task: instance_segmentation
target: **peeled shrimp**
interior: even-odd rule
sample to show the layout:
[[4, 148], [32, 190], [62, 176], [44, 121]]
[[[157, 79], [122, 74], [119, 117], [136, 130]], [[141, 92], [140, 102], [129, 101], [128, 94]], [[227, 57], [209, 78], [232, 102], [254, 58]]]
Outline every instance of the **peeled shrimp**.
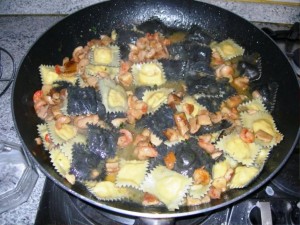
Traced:
[[127, 114], [128, 122], [132, 124], [136, 122], [135, 121], [141, 118], [147, 111], [148, 107], [146, 103], [138, 99], [136, 96], [130, 95], [128, 98], [128, 109]]
[[158, 156], [158, 152], [157, 151], [154, 147], [150, 146], [137, 146], [134, 150], [134, 155], [140, 160], [145, 160], [152, 157], [156, 157]]
[[202, 148], [208, 153], [211, 154], [216, 152], [215, 146], [211, 143], [211, 138], [213, 137], [209, 134], [207, 134], [199, 136], [198, 141], [198, 145]]
[[196, 168], [193, 174], [194, 185], [195, 184], [200, 184], [205, 185], [209, 184], [210, 180], [211, 180], [210, 175], [208, 172], [208, 171], [203, 168], [198, 168], [197, 170]]
[[224, 64], [220, 66], [216, 69], [216, 78], [219, 79], [224, 78], [228, 78], [230, 83], [231, 82], [233, 81], [234, 70], [232, 66], [226, 65]]
[[254, 133], [250, 131], [250, 130], [246, 128], [242, 128], [242, 130], [241, 130], [239, 135], [242, 140], [247, 143], [253, 143], [255, 139], [255, 137]]
[[117, 145], [120, 147], [125, 147], [132, 143], [133, 139], [133, 137], [131, 132], [125, 129], [120, 129], [121, 136], [118, 138]]

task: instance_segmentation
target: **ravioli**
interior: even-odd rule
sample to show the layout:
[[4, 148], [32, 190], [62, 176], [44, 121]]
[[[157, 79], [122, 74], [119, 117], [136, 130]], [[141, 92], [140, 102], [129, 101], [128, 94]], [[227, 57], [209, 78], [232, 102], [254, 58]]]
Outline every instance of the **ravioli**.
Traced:
[[69, 174], [71, 163], [70, 165], [70, 160], [62, 153], [60, 149], [56, 148], [55, 148], [50, 151], [50, 156], [51, 162], [57, 172], [63, 177], [67, 178], [68, 181], [73, 184], [75, 182], [75, 178], [74, 175]]
[[[196, 117], [200, 112], [202, 110], [206, 110], [206, 107], [198, 103], [193, 97], [189, 96], [185, 96], [179, 105], [176, 105], [176, 108], [178, 112], [185, 112], [185, 114], [187, 118], [188, 119], [192, 117]], [[188, 113], [187, 110], [184, 109], [188, 107], [192, 108], [191, 113]]]
[[102, 181], [95, 183], [95, 185], [89, 188], [88, 188], [91, 193], [99, 199], [101, 200], [112, 201], [120, 200], [125, 198], [128, 197], [128, 190], [125, 188], [121, 187], [117, 187], [113, 182], [107, 181]]
[[99, 85], [102, 99], [102, 103], [103, 103], [105, 107], [107, 112], [111, 112], [115, 113], [120, 112], [126, 112], [128, 108], [128, 104], [127, 95], [123, 87], [114, 83], [112, 80], [108, 79], [103, 79], [99, 81]]
[[241, 112], [246, 111], [251, 114], [259, 111], [267, 112], [267, 110], [265, 106], [261, 100], [262, 99], [254, 99], [252, 100], [239, 105], [237, 109]]
[[81, 134], [77, 134], [75, 137], [65, 143], [63, 143], [60, 147], [61, 152], [72, 162], [72, 157], [73, 145], [76, 143], [86, 144], [86, 136], [85, 136]]
[[146, 161], [131, 160], [131, 161], [122, 160], [120, 163], [120, 169], [117, 175], [116, 179], [116, 183], [117, 187], [132, 187], [138, 189], [140, 189], [141, 184], [144, 180], [146, 173], [148, 165], [148, 162]]
[[226, 39], [228, 40], [225, 40], [212, 46], [220, 55], [224, 60], [229, 60], [238, 56], [239, 56], [243, 55], [245, 50], [240, 46], [237, 44], [231, 39]]
[[75, 84], [77, 80], [77, 76], [63, 77], [56, 73], [55, 68], [56, 67], [52, 66], [41, 65], [39, 68], [41, 78], [43, 85], [51, 85], [55, 82], [60, 81], [65, 81], [69, 82], [73, 84]]
[[111, 66], [118, 67], [120, 63], [120, 51], [118, 47], [116, 46], [94, 46], [91, 48], [90, 55], [90, 60], [91, 64], [98, 65]]
[[74, 126], [70, 124], [62, 124], [61, 127], [62, 125], [61, 129], [57, 129], [57, 128], [54, 121], [51, 121], [47, 123], [48, 128], [51, 139], [54, 143], [55, 144], [62, 144], [67, 141], [75, 137], [77, 133], [77, 128]]
[[132, 67], [132, 73], [134, 78], [134, 82], [136, 86], [148, 86], [152, 87], [156, 85], [159, 86], [165, 83], [166, 81], [165, 75], [161, 63], [155, 62], [151, 62], [147, 63], [135, 64]]
[[178, 173], [174, 171], [170, 170], [163, 166], [158, 166], [151, 171], [146, 178], [142, 185], [142, 190], [149, 193], [154, 195], [162, 202], [166, 205], [169, 210], [172, 211], [179, 208], [179, 206], [182, 202], [188, 190], [192, 183], [192, 179]]
[[[277, 129], [274, 121], [272, 116], [267, 112], [260, 112], [262, 111], [253, 114], [245, 113], [241, 113], [241, 120], [244, 127], [251, 129], [254, 133], [256, 137], [255, 142], [264, 147], [272, 147], [279, 143], [282, 140], [283, 136]], [[258, 137], [260, 131], [264, 132], [270, 136], [269, 140], [265, 140]]]
[[198, 184], [194, 184], [191, 186], [188, 194], [193, 198], [200, 199], [204, 197], [208, 192], [211, 185], [211, 181], [210, 183], [206, 185]]
[[148, 107], [148, 113], [153, 113], [162, 105], [166, 103], [167, 103], [168, 95], [174, 90], [165, 88], [159, 88], [161, 89], [153, 90], [147, 90], [145, 91], [143, 96], [142, 101], [146, 103]]
[[258, 145], [254, 143], [247, 143], [242, 140], [239, 136], [238, 134], [234, 133], [231, 134], [224, 137], [219, 141], [217, 142], [216, 146], [218, 149], [223, 151], [235, 160], [243, 164], [248, 166], [252, 165], [260, 149], [259, 145]]
[[259, 169], [255, 167], [239, 166], [235, 168], [234, 174], [229, 184], [229, 187], [233, 189], [234, 188], [242, 188], [246, 186], [258, 175], [260, 171]]
[[47, 124], [38, 124], [37, 127], [39, 136], [42, 140], [44, 148], [49, 151], [50, 145], [50, 143], [46, 140], [46, 136], [50, 134], [49, 133], [48, 129]]

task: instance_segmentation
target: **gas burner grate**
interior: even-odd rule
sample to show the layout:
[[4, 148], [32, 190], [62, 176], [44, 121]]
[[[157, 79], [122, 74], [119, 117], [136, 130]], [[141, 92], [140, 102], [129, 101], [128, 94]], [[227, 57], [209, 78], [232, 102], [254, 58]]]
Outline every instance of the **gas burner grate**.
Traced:
[[283, 43], [284, 45], [283, 49], [282, 49], [284, 52], [288, 57], [298, 77], [300, 78], [300, 49], [299, 45], [300, 41], [300, 23], [298, 22], [297, 22], [292, 25], [290, 29], [284, 30], [273, 30], [267, 27], [263, 27], [262, 30], [271, 38], [278, 44], [279, 43]]
[[4, 48], [0, 47], [0, 97], [5, 94], [6, 90], [7, 91], [14, 79], [16, 74], [16, 68], [14, 59], [10, 53], [6, 50]]

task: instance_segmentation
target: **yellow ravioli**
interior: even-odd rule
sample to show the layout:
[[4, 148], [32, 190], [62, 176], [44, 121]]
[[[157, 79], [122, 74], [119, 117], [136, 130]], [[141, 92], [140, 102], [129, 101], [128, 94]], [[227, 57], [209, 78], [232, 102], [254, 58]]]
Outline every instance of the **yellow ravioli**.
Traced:
[[217, 148], [223, 151], [235, 160], [247, 166], [252, 165], [260, 149], [260, 148], [257, 144], [253, 143], [247, 143], [242, 140], [237, 133], [233, 133], [222, 138], [217, 144]]
[[242, 188], [249, 184], [258, 174], [260, 171], [258, 168], [254, 167], [239, 166], [235, 168], [235, 171], [233, 177], [230, 182], [229, 185], [230, 188]]
[[97, 182], [94, 186], [90, 187], [88, 187], [89, 191], [99, 199], [102, 200], [112, 201], [115, 200], [120, 200], [128, 196], [128, 192], [126, 188], [118, 187], [112, 182], [108, 181], [100, 181], [102, 182]]
[[120, 162], [120, 169], [117, 175], [116, 180], [116, 184], [118, 187], [122, 187], [126, 186], [131, 187], [138, 189], [140, 189], [140, 184], [144, 181], [148, 165], [148, 161], [140, 161], [136, 160], [126, 161], [124, 160]]
[[152, 194], [158, 198], [162, 202], [166, 205], [169, 210], [173, 210], [178, 209], [184, 198], [187, 193], [188, 189], [192, 183], [192, 179], [178, 173], [174, 171], [170, 170], [163, 166], [158, 166], [151, 171], [142, 185], [142, 189], [144, 192], [148, 192]]
[[156, 63], [152, 62], [154, 63], [137, 64], [133, 65], [132, 69], [132, 73], [134, 78], [135, 85], [138, 86], [155, 86], [155, 85], [159, 86], [165, 83], [166, 81], [163, 69], [160, 63]]

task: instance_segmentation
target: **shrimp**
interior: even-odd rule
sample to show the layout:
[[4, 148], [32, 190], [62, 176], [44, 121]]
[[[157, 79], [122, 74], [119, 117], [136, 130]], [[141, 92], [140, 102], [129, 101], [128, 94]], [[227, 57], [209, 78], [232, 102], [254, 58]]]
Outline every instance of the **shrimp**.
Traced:
[[71, 118], [68, 116], [63, 115], [59, 116], [57, 120], [55, 122], [55, 126], [57, 129], [61, 129], [63, 124], [67, 124], [71, 122]]
[[154, 147], [150, 146], [137, 146], [134, 150], [134, 155], [140, 160], [145, 160], [152, 157], [157, 157], [158, 153], [156, 149]]
[[128, 100], [128, 108], [127, 115], [128, 121], [130, 124], [134, 124], [136, 120], [140, 119], [147, 111], [148, 109], [148, 105], [144, 102], [140, 100], [135, 96], [131, 95], [129, 95]]
[[212, 123], [212, 122], [209, 115], [198, 115], [197, 118], [197, 123], [200, 125], [211, 125]]
[[197, 132], [200, 128], [202, 126], [198, 123], [198, 119], [194, 117], [193, 117], [189, 119], [189, 124], [190, 130], [189, 130], [191, 134], [193, 134]]
[[122, 148], [127, 146], [133, 142], [133, 137], [131, 132], [125, 129], [120, 129], [121, 136], [118, 138], [117, 145]]
[[142, 204], [145, 206], [149, 206], [156, 205], [160, 204], [160, 201], [153, 195], [147, 192], [145, 192], [143, 198]]
[[88, 126], [86, 125], [91, 124], [95, 125], [98, 124], [99, 120], [99, 116], [97, 115], [90, 115], [88, 116], [78, 116], [74, 118], [74, 125], [79, 128], [83, 129], [87, 129]]
[[226, 106], [228, 106], [230, 108], [236, 108], [241, 102], [242, 104], [243, 99], [242, 96], [238, 95], [234, 95], [236, 96], [233, 96], [229, 98], [225, 101]]
[[213, 186], [212, 185], [208, 193], [211, 199], [220, 199], [221, 197], [221, 190], [216, 188]]
[[220, 55], [217, 51], [213, 49], [212, 54], [211, 65], [214, 66], [218, 66], [224, 64], [224, 61]]
[[172, 93], [168, 95], [167, 103], [171, 108], [175, 109], [175, 106], [180, 104], [180, 103], [182, 100], [179, 96]]
[[199, 136], [198, 141], [198, 145], [206, 151], [207, 153], [212, 154], [216, 152], [215, 146], [211, 143], [211, 138], [213, 137], [209, 134], [207, 134]]
[[217, 123], [221, 121], [222, 120], [222, 116], [221, 112], [217, 112], [215, 113], [210, 113], [209, 115], [210, 119], [212, 122], [213, 123]]
[[221, 177], [214, 179], [212, 183], [212, 186], [218, 190], [222, 191], [220, 192], [225, 192], [227, 189], [227, 182], [225, 178], [224, 177]]
[[171, 151], [164, 157], [164, 161], [167, 168], [171, 170], [173, 169], [176, 162], [176, 157], [174, 152], [172, 151]]
[[273, 136], [264, 131], [260, 129], [255, 133], [255, 137], [264, 142], [267, 143], [271, 142], [273, 138]]
[[236, 77], [238, 78], [234, 78], [233, 83], [236, 87], [242, 90], [246, 90], [249, 86], [249, 78], [245, 77]]
[[132, 64], [131, 62], [127, 61], [121, 61], [120, 69], [118, 77], [118, 81], [124, 86], [127, 87], [131, 85], [133, 81], [133, 77], [131, 73], [129, 71]]
[[233, 81], [234, 70], [232, 66], [227, 65], [223, 64], [224, 65], [220, 65], [216, 70], [216, 78], [219, 79], [224, 78], [228, 78], [230, 83], [231, 82]]
[[194, 184], [199, 184], [206, 185], [210, 183], [211, 178], [210, 177], [210, 173], [209, 175], [208, 171], [203, 168], [197, 168], [199, 169], [195, 169], [193, 175]]
[[254, 133], [250, 131], [250, 130], [246, 128], [242, 128], [242, 130], [241, 130], [239, 135], [242, 140], [247, 143], [253, 143], [255, 139], [255, 137]]
[[174, 114], [174, 120], [178, 130], [181, 135], [181, 136], [185, 136], [185, 135], [189, 130], [189, 125], [188, 121], [184, 112], [180, 112], [182, 113], [178, 113]]
[[114, 160], [107, 160], [106, 165], [105, 163], [106, 171], [108, 174], [109, 174], [118, 172], [120, 168], [119, 167], [119, 162]]
[[166, 46], [170, 44], [169, 40], [163, 37], [157, 32], [153, 34], [151, 34], [147, 33], [145, 37], [141, 37], [136, 41], [136, 45], [131, 44], [129, 45], [130, 49], [130, 52], [128, 57], [131, 62], [136, 62], [134, 63], [140, 62], [154, 60], [152, 59], [168, 58], [169, 56], [168, 50], [167, 50]]
[[163, 134], [167, 137], [168, 140], [172, 142], [175, 141], [179, 140], [179, 135], [180, 137], [179, 130], [178, 132], [177, 128], [167, 128], [164, 132], [163, 130]]

